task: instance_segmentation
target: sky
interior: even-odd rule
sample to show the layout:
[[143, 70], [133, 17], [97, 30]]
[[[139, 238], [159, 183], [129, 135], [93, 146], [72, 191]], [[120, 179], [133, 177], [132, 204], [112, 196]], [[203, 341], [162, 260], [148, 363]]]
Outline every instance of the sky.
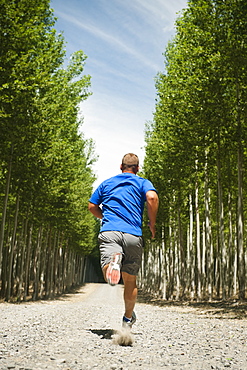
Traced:
[[57, 19], [55, 27], [58, 32], [62, 32], [66, 43], [66, 54], [68, 59], [73, 52], [82, 50], [87, 56], [83, 74], [91, 76], [91, 84], [90, 91], [92, 95], [80, 104], [80, 116], [83, 116], [83, 124], [81, 129], [86, 139], [93, 139], [98, 160], [92, 167], [97, 179], [94, 184], [94, 189], [104, 180], [121, 172], [119, 168], [124, 154], [132, 152], [138, 155], [142, 166], [145, 154], [145, 128], [147, 123], [153, 120], [156, 96], [155, 81], [158, 72], [164, 72], [164, 52], [169, 42], [175, 34], [174, 23], [180, 13], [187, 5], [187, 0], [64, 0], [51, 0], [51, 6]]

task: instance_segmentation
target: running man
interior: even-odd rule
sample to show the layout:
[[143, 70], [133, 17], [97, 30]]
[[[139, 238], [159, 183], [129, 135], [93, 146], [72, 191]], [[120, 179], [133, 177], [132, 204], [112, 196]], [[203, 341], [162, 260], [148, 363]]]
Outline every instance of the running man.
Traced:
[[123, 318], [123, 326], [131, 328], [136, 320], [134, 309], [137, 296], [137, 290], [136, 279], [141, 264], [143, 244], [142, 233], [142, 219], [145, 201], [147, 204], [147, 209], [149, 221], [149, 227], [153, 239], [155, 236], [155, 226], [159, 200], [156, 190], [150, 181], [137, 176], [139, 168], [139, 159], [134, 153], [128, 153], [123, 158], [120, 168], [122, 173], [104, 181], [95, 191], [89, 201], [89, 211], [96, 217], [103, 220], [98, 238], [101, 257], [101, 265], [104, 278], [111, 286], [117, 285], [122, 275], [124, 286], [124, 294], [125, 312]]

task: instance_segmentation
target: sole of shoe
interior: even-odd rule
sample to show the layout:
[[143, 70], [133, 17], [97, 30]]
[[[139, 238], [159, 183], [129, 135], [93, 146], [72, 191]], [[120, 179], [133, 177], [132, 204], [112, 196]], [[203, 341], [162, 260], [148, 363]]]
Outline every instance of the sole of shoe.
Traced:
[[112, 260], [110, 263], [108, 268], [106, 272], [106, 278], [109, 285], [113, 286], [117, 285], [120, 279], [121, 275], [120, 271], [120, 267], [122, 256], [120, 253], [117, 253], [112, 256]]

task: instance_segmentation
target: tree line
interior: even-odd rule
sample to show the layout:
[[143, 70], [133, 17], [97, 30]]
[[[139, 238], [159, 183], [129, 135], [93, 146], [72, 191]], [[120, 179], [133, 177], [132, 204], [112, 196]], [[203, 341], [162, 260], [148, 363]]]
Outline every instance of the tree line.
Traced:
[[189, 0], [187, 8], [182, 11], [176, 22], [176, 33], [164, 52], [165, 71], [158, 74], [156, 80], [157, 98], [153, 121], [146, 128], [146, 153], [144, 167], [145, 174], [155, 185], [159, 192], [160, 200], [156, 241], [146, 244], [142, 272], [142, 288], [167, 299], [209, 299], [246, 298], [246, 222], [247, 210], [245, 201], [247, 187], [244, 168], [246, 164], [247, 147], [247, 3], [243, 0]]
[[81, 121], [78, 117], [79, 104], [90, 95], [90, 76], [82, 75], [86, 56], [81, 50], [72, 54], [66, 67], [64, 38], [54, 30], [55, 19], [48, 0], [24, 0], [16, 1], [0, 0], [1, 7], [0, 18], [0, 160], [0, 215], [1, 219], [0, 234], [0, 298], [22, 300], [53, 297], [64, 292], [73, 286], [83, 282], [85, 271], [85, 258], [93, 248], [95, 243], [95, 220], [87, 210], [87, 202], [92, 190], [92, 185], [95, 179], [91, 166], [95, 159], [94, 149], [92, 140], [85, 140], [81, 131]]
[[[176, 33], [164, 52], [164, 72], [158, 74], [156, 81], [157, 99], [153, 122], [147, 125], [144, 170], [144, 175], [153, 182], [159, 193], [160, 205], [157, 223], [157, 239], [148, 242], [148, 230], [143, 229], [147, 239], [141, 271], [140, 287], [165, 299], [209, 299], [246, 298], [246, 253], [246, 185], [244, 168], [247, 154], [246, 134], [247, 114], [247, 3], [243, 0], [189, 0], [188, 5], [176, 21]], [[82, 75], [87, 56], [81, 51], [74, 52], [65, 68], [65, 42], [63, 36], [54, 30], [55, 19], [48, 0], [24, 0], [16, 1], [0, 0], [1, 7], [0, 20], [0, 167], [0, 299], [21, 301], [29, 299], [52, 298], [85, 281], [87, 256], [93, 251], [93, 260], [98, 259], [95, 245], [99, 225], [87, 210], [87, 205], [95, 178], [91, 168], [95, 158], [93, 142], [84, 138], [81, 129], [82, 121], [78, 118], [79, 104], [90, 95], [90, 76]]]

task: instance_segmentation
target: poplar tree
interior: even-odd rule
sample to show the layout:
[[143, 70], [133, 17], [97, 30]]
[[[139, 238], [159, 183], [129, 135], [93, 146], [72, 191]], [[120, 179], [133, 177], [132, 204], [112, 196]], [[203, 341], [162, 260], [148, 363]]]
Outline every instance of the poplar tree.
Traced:
[[65, 50], [63, 37], [54, 30], [55, 19], [48, 0], [43, 0], [39, 2], [23, 0], [16, 2], [0, 0], [1, 7], [0, 22], [0, 40], [1, 44], [0, 57], [1, 64], [0, 85], [0, 153], [1, 167], [0, 184], [2, 197], [0, 203], [2, 219], [0, 237], [0, 257], [1, 295], [8, 300], [15, 295], [20, 299], [27, 299], [31, 285], [33, 300], [44, 296], [48, 298], [67, 289], [72, 285], [83, 281], [83, 270], [85, 266], [85, 256], [94, 247], [93, 243], [95, 222], [86, 210], [94, 179], [91, 165], [95, 158], [92, 143], [84, 139], [80, 131], [82, 122], [78, 119], [79, 103], [89, 96], [90, 76], [82, 76], [86, 55], [81, 51], [75, 52], [71, 57], [67, 67], [64, 67]]
[[[164, 229], [159, 228], [161, 241], [165, 244], [164, 257], [173, 268], [163, 266], [167, 287], [158, 286], [157, 288], [166, 292], [166, 298], [174, 294], [178, 299], [186, 294], [193, 298], [201, 299], [205, 296], [212, 300], [213, 294], [224, 299], [236, 293], [238, 284], [240, 298], [245, 297], [245, 283], [246, 271], [245, 266], [246, 250], [244, 246], [244, 215], [246, 211], [243, 195], [246, 187], [243, 176], [243, 165], [246, 154], [246, 103], [246, 25], [247, 23], [245, 1], [233, 1], [191, 0], [176, 24], [176, 35], [167, 48], [165, 55], [165, 72], [158, 75], [157, 82], [157, 101], [153, 124], [147, 136], [145, 172], [154, 182], [161, 193], [161, 214], [165, 215], [161, 221]], [[158, 157], [157, 163], [152, 159]]]

